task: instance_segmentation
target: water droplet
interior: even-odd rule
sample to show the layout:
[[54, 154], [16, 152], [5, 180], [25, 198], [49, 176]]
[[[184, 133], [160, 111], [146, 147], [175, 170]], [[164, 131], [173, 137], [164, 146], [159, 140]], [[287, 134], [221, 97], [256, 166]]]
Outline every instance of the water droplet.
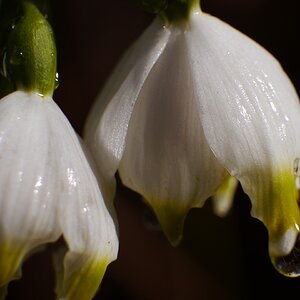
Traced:
[[19, 10], [17, 13], [17, 17], [16, 15], [11, 21], [10, 29], [13, 30], [14, 30], [18, 22], [20, 21], [21, 17]]
[[56, 72], [55, 77], [55, 84], [54, 88], [57, 89], [59, 87], [60, 83], [59, 75], [58, 72]]
[[18, 21], [19, 21], [19, 18], [14, 18], [11, 23], [10, 28], [12, 30], [14, 30]]
[[299, 232], [294, 246], [294, 247], [290, 253], [288, 255], [280, 257], [271, 257], [272, 262], [275, 268], [282, 274], [286, 276], [293, 277], [295, 277], [300, 276], [300, 234]]

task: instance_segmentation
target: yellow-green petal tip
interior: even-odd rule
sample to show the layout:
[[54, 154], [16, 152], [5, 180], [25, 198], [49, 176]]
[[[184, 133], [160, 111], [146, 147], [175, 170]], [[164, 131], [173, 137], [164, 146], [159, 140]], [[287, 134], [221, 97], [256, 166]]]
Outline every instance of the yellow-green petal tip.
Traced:
[[168, 203], [157, 205], [152, 205], [157, 218], [164, 233], [171, 244], [171, 245], [175, 247], [179, 245], [182, 239], [183, 235], [183, 231], [185, 219], [188, 212], [188, 208], [177, 206], [172, 202]]
[[61, 300], [91, 300], [95, 295], [100, 285], [106, 270], [108, 264], [108, 260], [103, 258], [95, 259], [87, 258], [79, 258], [80, 262], [76, 261], [76, 269], [71, 274], [70, 270], [66, 269], [66, 273], [64, 279], [63, 285], [63, 289], [60, 293], [59, 298]]
[[212, 197], [214, 213], [219, 216], [222, 217], [226, 216], [232, 205], [235, 193], [236, 190], [238, 185], [238, 181], [236, 178], [229, 175], [225, 178]]
[[4, 244], [0, 246], [0, 288], [4, 287], [7, 284], [12, 280], [17, 278], [19, 274], [19, 270], [23, 260], [25, 252], [16, 247], [14, 247], [10, 245], [4, 243]]
[[6, 298], [7, 292], [7, 287], [9, 286], [6, 285], [2, 287], [0, 287], [0, 300], [4, 300]]

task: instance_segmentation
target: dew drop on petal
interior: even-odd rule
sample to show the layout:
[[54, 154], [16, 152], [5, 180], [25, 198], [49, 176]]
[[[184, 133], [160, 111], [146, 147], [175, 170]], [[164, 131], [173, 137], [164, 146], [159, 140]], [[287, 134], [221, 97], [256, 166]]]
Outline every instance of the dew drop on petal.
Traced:
[[12, 21], [10, 25], [10, 29], [11, 31], [14, 30], [19, 21], [20, 21], [21, 17], [22, 16], [19, 15], [15, 16], [12, 20]]
[[58, 88], [60, 84], [60, 80], [58, 72], [56, 72], [55, 77], [55, 87], [53, 88], [57, 89]]
[[284, 276], [295, 277], [300, 276], [300, 232], [298, 232], [298, 235], [294, 246], [292, 250], [288, 255], [284, 256], [275, 257], [271, 257], [272, 262], [274, 266], [281, 274], [286, 275]]

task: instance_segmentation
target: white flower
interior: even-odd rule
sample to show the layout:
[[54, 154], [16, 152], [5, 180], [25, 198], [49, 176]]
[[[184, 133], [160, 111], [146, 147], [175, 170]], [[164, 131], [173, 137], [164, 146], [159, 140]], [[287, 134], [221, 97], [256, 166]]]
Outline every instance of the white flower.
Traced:
[[0, 100], [0, 234], [0, 287], [5, 285], [11, 280], [19, 276], [19, 268], [25, 258], [40, 245], [57, 240], [62, 234], [70, 250], [60, 262], [63, 273], [58, 284], [58, 292], [60, 299], [91, 299], [96, 292], [106, 268], [109, 263], [117, 257], [118, 240], [114, 223], [110, 214], [105, 205], [96, 179], [85, 156], [79, 139], [66, 118], [51, 97], [42, 97], [36, 93], [29, 93], [17, 91]]
[[274, 257], [288, 254], [294, 246], [300, 223], [297, 201], [298, 195], [294, 172], [294, 164], [300, 156], [300, 113], [298, 97], [291, 83], [277, 61], [265, 50], [249, 38], [218, 19], [202, 12], [199, 8], [193, 10], [188, 19], [166, 24], [158, 17], [128, 51], [121, 61], [97, 100], [86, 125], [85, 137], [102, 171], [101, 175], [112, 197], [114, 193], [114, 176], [117, 170], [124, 184], [141, 194], [153, 208], [165, 232], [175, 245], [180, 239], [184, 219], [190, 207], [199, 207], [221, 186], [215, 200], [220, 202], [217, 206], [221, 215], [230, 206], [222, 201], [230, 202], [232, 191], [226, 195], [222, 183], [224, 179], [232, 190], [236, 184], [234, 179], [227, 180], [229, 175], [237, 179], [252, 200], [252, 215], [264, 222], [268, 229], [270, 242], [269, 247], [270, 254]]

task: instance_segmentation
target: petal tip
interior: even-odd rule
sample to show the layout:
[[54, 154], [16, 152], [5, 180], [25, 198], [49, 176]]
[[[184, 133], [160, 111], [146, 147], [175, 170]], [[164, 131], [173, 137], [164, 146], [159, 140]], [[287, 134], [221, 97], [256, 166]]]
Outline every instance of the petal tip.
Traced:
[[19, 270], [24, 257], [24, 253], [20, 250], [16, 248], [17, 249], [13, 249], [13, 247], [4, 244], [0, 248], [0, 286], [1, 292], [4, 287], [7, 284], [12, 280], [18, 278], [20, 275]]
[[7, 287], [9, 286], [6, 285], [2, 287], [0, 287], [0, 300], [4, 300], [6, 298], [7, 294]]
[[283, 275], [289, 277], [300, 277], [300, 232], [294, 230], [294, 228], [290, 228], [284, 235], [281, 240], [281, 244], [280, 245], [285, 254], [281, 255], [276, 255], [272, 254], [272, 250], [270, 247], [270, 254], [272, 263], [276, 270]]
[[73, 253], [70, 253], [66, 255], [64, 262], [65, 267], [63, 277], [63, 282], [57, 282], [57, 292], [59, 300], [91, 300], [95, 296], [103, 278], [109, 262], [105, 257], [98, 258], [77, 257], [79, 256]]
[[272, 239], [272, 235], [270, 238], [269, 245], [269, 251], [271, 255], [279, 256], [283, 256], [289, 254], [292, 250], [295, 244], [297, 237], [298, 232], [296, 228], [292, 227], [287, 230], [284, 234], [276, 239]]
[[181, 241], [183, 236], [183, 232], [184, 224], [188, 209], [181, 207], [175, 207], [173, 202], [166, 205], [157, 207], [153, 207], [158, 220], [163, 231], [169, 241], [174, 248], [179, 245]]
[[215, 214], [221, 217], [225, 217], [228, 213], [233, 203], [234, 197], [238, 184], [238, 182], [236, 178], [231, 176], [228, 176], [221, 184], [216, 191], [212, 197], [213, 203], [213, 209]]

